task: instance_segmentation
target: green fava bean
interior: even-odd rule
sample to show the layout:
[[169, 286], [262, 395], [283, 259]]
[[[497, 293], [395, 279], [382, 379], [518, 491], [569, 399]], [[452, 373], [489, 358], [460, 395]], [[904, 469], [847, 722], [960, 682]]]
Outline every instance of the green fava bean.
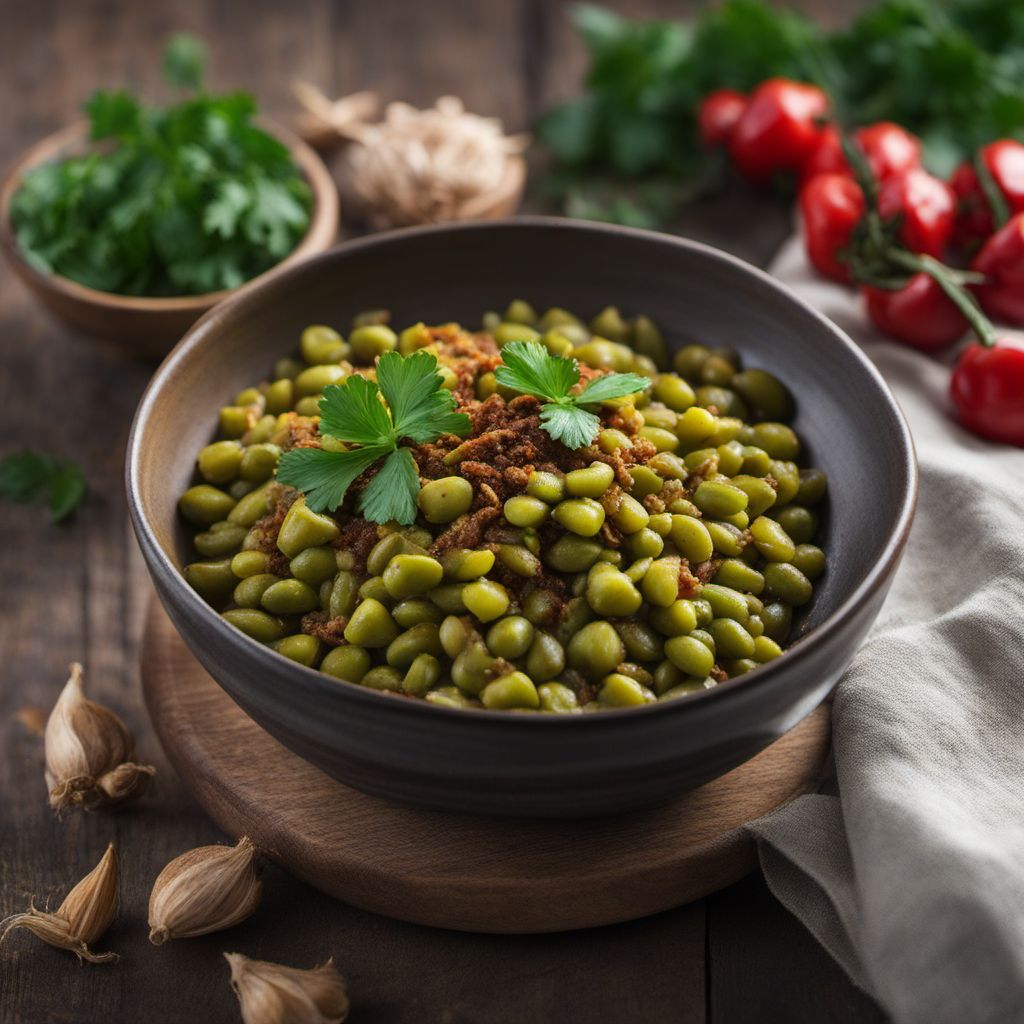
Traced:
[[647, 662], [661, 659], [663, 648], [662, 639], [652, 624], [634, 619], [628, 619], [616, 623], [615, 627], [617, 632], [624, 644], [628, 657], [635, 662]]
[[798, 569], [811, 581], [816, 580], [826, 569], [826, 556], [820, 548], [810, 544], [801, 544], [796, 547], [794, 554], [790, 560], [794, 566]]
[[602, 462], [593, 462], [588, 468], [575, 470], [566, 474], [565, 479], [566, 490], [571, 496], [597, 498], [604, 494], [614, 479], [614, 472], [611, 466]]
[[[315, 398], [329, 385], [338, 384], [348, 376], [347, 370], [338, 364], [312, 366], [299, 373], [294, 382], [294, 393], [298, 399]], [[316, 406], [314, 406], [313, 416], [316, 414]]]
[[498, 544], [497, 558], [505, 567], [517, 575], [526, 578], [532, 578], [540, 575], [542, 571], [542, 564], [539, 558], [525, 547], [512, 544]]
[[754, 652], [754, 640], [743, 626], [733, 618], [717, 618], [712, 621], [708, 629], [714, 640], [717, 653], [720, 658], [749, 658]]
[[400, 554], [392, 558], [384, 572], [383, 579], [388, 592], [394, 598], [403, 598], [424, 594], [435, 588], [441, 582], [443, 575], [442, 565], [437, 560], [425, 555]]
[[765, 663], [781, 656], [782, 650], [778, 643], [766, 636], [758, 636], [754, 641], [754, 650], [752, 656], [753, 660], [759, 663]]
[[311, 325], [304, 329], [300, 338], [300, 348], [303, 359], [310, 365], [317, 365], [340, 362], [348, 353], [348, 347], [339, 333], [334, 329], [325, 325]]
[[249, 551], [241, 551], [232, 558], [230, 563], [232, 573], [240, 579], [268, 572], [269, 557], [265, 552], [251, 550]]
[[701, 590], [701, 596], [711, 607], [714, 614], [717, 618], [729, 618], [741, 623], [746, 622], [749, 614], [749, 610], [747, 602], [742, 594], [731, 588], [716, 584], [704, 584]]
[[611, 624], [605, 621], [589, 622], [578, 630], [569, 642], [566, 654], [569, 665], [591, 680], [596, 680], [606, 675], [625, 659], [625, 648], [621, 639]]
[[548, 682], [538, 687], [541, 711], [555, 713], [571, 714], [580, 712], [578, 700], [575, 693], [569, 687], [557, 682]]
[[562, 603], [560, 598], [551, 591], [538, 588], [529, 592], [522, 601], [523, 614], [533, 625], [549, 625], [557, 619], [561, 611]]
[[336, 577], [331, 590], [328, 611], [331, 618], [349, 617], [358, 603], [360, 586], [357, 575], [348, 571], [340, 571]]
[[372, 663], [370, 654], [362, 647], [346, 644], [341, 646], [334, 648], [326, 654], [320, 666], [320, 671], [340, 679], [358, 684], [370, 669]]
[[310, 510], [302, 497], [301, 498], [292, 503], [281, 525], [277, 540], [277, 546], [286, 557], [293, 558], [306, 548], [325, 545], [336, 539], [340, 532], [338, 524], [328, 516]]
[[220, 604], [231, 594], [235, 586], [236, 579], [231, 569], [231, 559], [195, 562], [185, 566], [183, 572], [186, 582], [210, 604]]
[[489, 652], [481, 640], [477, 639], [469, 644], [453, 661], [451, 669], [451, 678], [459, 689], [472, 696], [477, 696], [488, 683], [499, 663]]
[[743, 552], [745, 546], [743, 532], [729, 523], [708, 521], [705, 525], [712, 540], [715, 551], [728, 557], [739, 557]]
[[181, 513], [188, 522], [200, 527], [208, 527], [229, 517], [236, 506], [235, 500], [228, 494], [208, 484], [200, 484], [187, 489], [179, 500], [178, 506]]
[[528, 495], [549, 504], [559, 502], [565, 495], [565, 481], [564, 477], [554, 473], [533, 471], [529, 476], [526, 489]]
[[702, 679], [707, 677], [714, 666], [715, 656], [713, 652], [698, 639], [683, 635], [670, 638], [665, 645], [665, 653], [672, 664], [687, 674]]
[[799, 469], [800, 484], [795, 499], [800, 505], [806, 506], [815, 505], [823, 499], [827, 490], [827, 477], [821, 470], [810, 468], [812, 469]]
[[370, 598], [361, 601], [354, 610], [344, 631], [344, 637], [350, 644], [372, 648], [386, 647], [398, 636], [399, 630], [387, 609], [380, 601]]
[[794, 410], [793, 400], [787, 388], [772, 374], [760, 369], [748, 369], [738, 373], [732, 378], [731, 385], [746, 401], [755, 416], [761, 419], [775, 421], [786, 420], [792, 417]]
[[752, 536], [754, 545], [759, 553], [767, 560], [771, 562], [786, 562], [791, 560], [795, 553], [795, 545], [781, 523], [764, 516], [760, 516], [750, 524], [750, 532]]
[[444, 652], [439, 636], [439, 628], [431, 623], [421, 623], [406, 630], [394, 639], [389, 645], [386, 652], [386, 659], [389, 665], [405, 670], [410, 666], [419, 654], [429, 654], [439, 659]]
[[593, 499], [582, 497], [562, 501], [554, 508], [553, 517], [563, 528], [581, 537], [591, 537], [598, 533], [605, 520], [605, 512], [603, 507]]
[[638, 501], [630, 495], [622, 494], [618, 507], [612, 515], [612, 520], [623, 534], [633, 534], [648, 526], [651, 517], [646, 508]]
[[744, 591], [753, 594], [758, 594], [764, 589], [765, 583], [763, 575], [755, 569], [738, 559], [725, 559], [721, 563], [713, 579], [714, 583], [739, 591]]
[[591, 574], [586, 590], [587, 601], [598, 615], [614, 617], [622, 617], [634, 614], [638, 611], [642, 602], [641, 595], [630, 578], [624, 573], [612, 569], [596, 575]]
[[549, 566], [557, 571], [569, 573], [586, 571], [597, 561], [602, 551], [602, 545], [598, 542], [571, 534], [567, 534], [556, 541], [546, 552], [546, 561]]
[[320, 651], [320, 643], [315, 637], [305, 634], [293, 634], [276, 641], [271, 645], [275, 651], [292, 661], [299, 663], [307, 667], [313, 667], [318, 659]]
[[778, 643], [784, 643], [790, 631], [792, 618], [792, 610], [789, 605], [779, 601], [775, 601], [765, 605], [760, 615], [764, 629], [764, 635], [774, 640]]
[[548, 505], [541, 499], [527, 495], [519, 495], [508, 499], [504, 505], [503, 511], [505, 519], [514, 526], [523, 527], [535, 527], [544, 522], [550, 511]]
[[530, 648], [534, 638], [534, 626], [523, 616], [509, 616], [494, 623], [487, 632], [486, 645], [494, 656], [511, 660], [524, 656]]
[[650, 528], [644, 528], [626, 537], [626, 547], [630, 556], [634, 560], [645, 558], [656, 558], [664, 551], [665, 543], [662, 537]]
[[277, 445], [269, 443], [252, 444], [246, 448], [241, 461], [240, 472], [241, 478], [249, 482], [257, 483], [265, 481], [273, 475], [277, 467], [280, 455], [280, 449]]
[[224, 557], [239, 551], [247, 534], [246, 528], [226, 521], [213, 524], [210, 530], [197, 534], [194, 539], [194, 544], [199, 553], [208, 559]]
[[240, 580], [234, 590], [232, 597], [234, 603], [243, 608], [258, 608], [262, 606], [262, 599], [264, 594], [271, 586], [280, 581], [280, 577], [270, 573], [258, 573]]
[[798, 607], [807, 603], [812, 596], [813, 586], [807, 578], [796, 566], [790, 563], [779, 562], [766, 565], [764, 573], [767, 589], [774, 596], [792, 606]]
[[727, 483], [705, 480], [698, 487], [693, 496], [693, 500], [704, 515], [720, 520], [745, 510], [748, 504], [748, 497], [742, 490]]
[[360, 682], [362, 686], [381, 691], [400, 691], [402, 687], [403, 675], [399, 670], [389, 665], [373, 667], [365, 674]]
[[391, 611], [392, 616], [398, 625], [404, 629], [409, 629], [422, 623], [431, 623], [438, 626], [442, 620], [442, 615], [439, 609], [430, 601], [424, 598], [412, 597], [400, 601]]
[[648, 466], [629, 466], [629, 471], [632, 481], [631, 493], [639, 499], [659, 492], [663, 489], [665, 481]]
[[457, 476], [450, 476], [428, 482], [420, 490], [418, 496], [418, 504], [428, 522], [439, 524], [449, 523], [469, 511], [473, 500], [473, 488], [468, 480]]
[[441, 680], [441, 665], [437, 658], [427, 653], [421, 653], [416, 657], [408, 668], [403, 678], [401, 687], [403, 692], [416, 696], [423, 696]]
[[502, 322], [490, 333], [500, 348], [513, 341], [530, 341], [539, 342], [541, 337], [540, 332], [531, 326], [524, 324]]
[[756, 518], [776, 502], [776, 490], [763, 478], [744, 474], [734, 475], [730, 481], [731, 485], [743, 491], [748, 496], [747, 514], [752, 518]]
[[243, 496], [234, 507], [228, 516], [229, 521], [249, 528], [269, 512], [269, 493], [270, 483], [268, 482]]
[[773, 459], [771, 465], [771, 474], [777, 482], [777, 494], [775, 506], [780, 508], [793, 500], [799, 491], [800, 481], [799, 471], [794, 462]]
[[713, 555], [714, 547], [711, 535], [703, 522], [688, 515], [672, 515], [670, 537], [673, 543], [681, 555], [694, 565], [707, 561]]
[[514, 708], [537, 709], [540, 705], [540, 697], [533, 682], [524, 672], [516, 671], [500, 677], [487, 684], [480, 696], [483, 706], [489, 709], [507, 709]]
[[386, 587], [382, 576], [375, 576], [367, 579], [359, 586], [358, 591], [359, 598], [366, 599], [371, 598], [380, 602], [385, 605], [389, 605], [393, 599]]
[[642, 588], [644, 598], [653, 605], [663, 607], [671, 606], [679, 598], [679, 583], [681, 568], [681, 561], [673, 556], [654, 561], [643, 579]]
[[353, 358], [362, 363], [371, 364], [379, 356], [396, 349], [398, 342], [398, 335], [383, 323], [358, 327], [350, 333], [348, 341]]
[[271, 643], [281, 638], [286, 633], [282, 621], [262, 610], [245, 608], [237, 608], [222, 612], [222, 618], [233, 626], [260, 643]]
[[465, 585], [461, 583], [453, 583], [451, 584], [444, 584], [435, 588], [429, 595], [429, 600], [433, 603], [446, 615], [459, 614], [467, 610], [463, 598]]
[[510, 600], [507, 590], [499, 583], [487, 579], [466, 584], [462, 592], [462, 600], [466, 609], [483, 622], [491, 621], [503, 615], [508, 608]]
[[270, 385], [266, 393], [266, 406], [267, 412], [276, 416], [285, 413], [291, 409], [294, 403], [294, 385], [291, 379], [283, 378], [275, 381]]
[[318, 586], [336, 574], [336, 558], [334, 549], [324, 546], [306, 548], [289, 561], [289, 570], [292, 576], [314, 587]]
[[790, 505], [778, 511], [777, 518], [778, 523], [795, 544], [802, 544], [810, 542], [817, 531], [818, 521], [817, 516], [812, 510], [796, 505]]
[[212, 443], [200, 451], [197, 461], [199, 471], [206, 482], [213, 484], [229, 483], [237, 477], [243, 456], [243, 449], [237, 440], [225, 440]]
[[447, 553], [441, 559], [445, 575], [449, 579], [459, 582], [470, 582], [486, 575], [492, 568], [495, 562], [495, 554], [489, 550], [456, 549]]
[[262, 595], [261, 604], [265, 610], [276, 615], [300, 615], [316, 609], [319, 605], [319, 597], [317, 592], [307, 584], [297, 579], [283, 579], [268, 587]]
[[638, 706], [654, 700], [654, 695], [635, 680], [621, 673], [611, 673], [604, 678], [598, 696], [598, 700], [601, 705], [608, 707], [621, 707]]
[[753, 444], [762, 449], [773, 459], [782, 460], [791, 460], [796, 458], [800, 451], [800, 443], [795, 432], [785, 424], [776, 422], [762, 422], [754, 425], [753, 432]]
[[555, 678], [563, 672], [565, 665], [565, 650], [555, 637], [547, 633], [536, 632], [526, 657], [526, 669], [532, 679], [539, 682], [545, 682]]

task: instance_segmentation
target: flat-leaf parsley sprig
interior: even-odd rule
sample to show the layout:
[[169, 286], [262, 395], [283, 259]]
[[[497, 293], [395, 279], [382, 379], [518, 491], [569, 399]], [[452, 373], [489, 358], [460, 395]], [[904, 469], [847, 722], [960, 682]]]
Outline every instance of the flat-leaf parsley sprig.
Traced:
[[600, 421], [591, 408], [607, 400], [628, 396], [645, 390], [651, 383], [648, 378], [632, 373], [608, 373], [590, 380], [581, 392], [573, 394], [572, 390], [580, 381], [579, 367], [575, 359], [551, 355], [544, 346], [536, 342], [515, 341], [505, 345], [501, 350], [503, 365], [494, 370], [497, 382], [514, 390], [533, 395], [543, 400], [540, 416], [543, 428], [555, 439], [574, 450], [592, 444], [600, 429]]
[[333, 451], [320, 448], [297, 448], [282, 455], [277, 472], [277, 480], [305, 493], [307, 506], [315, 511], [333, 510], [341, 504], [350, 485], [365, 471], [383, 458], [384, 463], [358, 496], [358, 509], [366, 519], [378, 523], [397, 522], [405, 526], [415, 522], [419, 484], [418, 470], [410, 449], [399, 444], [404, 438], [421, 445], [448, 434], [463, 436], [471, 429], [469, 416], [455, 411], [455, 397], [444, 387], [435, 356], [422, 351], [406, 357], [394, 352], [381, 355], [376, 366], [377, 383], [355, 374], [342, 383], [325, 387], [320, 403], [320, 433], [360, 447], [345, 451]]

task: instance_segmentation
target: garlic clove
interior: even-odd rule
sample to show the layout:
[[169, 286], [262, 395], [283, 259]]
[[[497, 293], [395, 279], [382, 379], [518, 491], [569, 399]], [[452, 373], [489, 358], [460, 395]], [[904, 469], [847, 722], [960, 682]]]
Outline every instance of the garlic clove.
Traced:
[[44, 736], [46, 764], [45, 774], [51, 806], [58, 811], [77, 806], [88, 810], [115, 805], [140, 796], [155, 770], [150, 766], [134, 765], [131, 761], [134, 746], [131, 734], [120, 718], [108, 709], [84, 696], [82, 665], [74, 662], [70, 668], [70, 676], [47, 721]]
[[258, 850], [247, 837], [242, 837], [236, 846], [212, 845], [188, 851], [168, 863], [156, 879], [150, 897], [149, 906], [150, 942], [159, 945], [170, 939], [193, 937], [229, 928], [248, 917], [255, 911], [262, 897], [262, 884], [259, 879]]
[[347, 1019], [350, 1005], [345, 982], [330, 959], [322, 965], [306, 970], [288, 967], [270, 962], [252, 960], [240, 953], [225, 953], [231, 972], [231, 984], [238, 998], [244, 1024], [340, 1024]]
[[119, 869], [115, 846], [111, 842], [97, 866], [72, 888], [57, 911], [52, 913], [37, 910], [32, 904], [26, 913], [13, 915], [0, 923], [0, 943], [12, 930], [24, 928], [52, 946], [74, 952], [82, 962], [103, 963], [119, 959], [116, 953], [95, 954], [89, 947], [105, 933], [114, 917], [118, 904]]

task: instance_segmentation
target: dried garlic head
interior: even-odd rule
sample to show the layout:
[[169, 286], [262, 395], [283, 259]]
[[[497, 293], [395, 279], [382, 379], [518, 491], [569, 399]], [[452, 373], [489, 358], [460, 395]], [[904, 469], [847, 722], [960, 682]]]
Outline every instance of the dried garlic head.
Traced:
[[244, 1024], [340, 1024], [347, 1019], [350, 1006], [345, 982], [330, 959], [323, 965], [306, 970], [292, 968], [269, 962], [252, 960], [239, 953], [224, 953], [231, 969], [231, 982], [239, 1001]]
[[25, 928], [52, 946], [74, 952], [82, 962], [103, 963], [118, 959], [116, 953], [95, 954], [88, 948], [105, 933], [117, 911], [119, 871], [115, 848], [112, 842], [97, 866], [71, 890], [57, 911], [53, 913], [38, 910], [31, 904], [28, 912], [13, 915], [0, 923], [0, 943], [12, 930]]
[[347, 133], [356, 141], [346, 156], [352, 186], [378, 226], [397, 226], [438, 222], [477, 217], [492, 194], [502, 186], [509, 172], [509, 158], [527, 148], [526, 136], [506, 137], [500, 120], [467, 113], [459, 99], [449, 96], [440, 98], [432, 109], [419, 110], [405, 103], [390, 103], [382, 123], [350, 126]]
[[114, 806], [137, 798], [147, 787], [155, 769], [151, 766], [133, 763], [134, 743], [130, 732], [117, 715], [84, 695], [81, 664], [73, 663], [70, 668], [70, 676], [47, 721], [44, 735], [46, 766], [45, 774], [51, 807], [60, 811], [72, 806], [90, 810]]
[[149, 899], [150, 942], [159, 945], [170, 939], [193, 937], [229, 928], [250, 916], [256, 909], [262, 896], [256, 846], [246, 837], [242, 837], [236, 846], [211, 845], [190, 850], [169, 862], [156, 879]]

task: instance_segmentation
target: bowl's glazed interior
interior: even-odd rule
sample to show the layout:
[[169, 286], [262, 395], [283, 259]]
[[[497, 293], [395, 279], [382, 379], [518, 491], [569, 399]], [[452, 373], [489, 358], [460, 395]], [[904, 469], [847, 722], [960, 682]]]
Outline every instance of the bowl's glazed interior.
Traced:
[[[538, 218], [511, 221], [405, 231], [359, 240], [261, 281], [210, 312], [192, 329], [157, 374], [141, 405], [129, 450], [129, 491], [136, 528], [161, 598], [200, 660], [248, 711], [287, 743], [345, 781], [417, 803], [512, 813], [578, 813], [633, 804], [703, 780], [750, 756], [821, 701], [877, 612], [908, 531], [917, 487], [912, 447], [903, 416], [872, 365], [840, 331], [758, 270], [705, 246], [644, 232]], [[302, 329], [310, 323], [329, 323], [344, 331], [356, 312], [387, 307], [398, 327], [419, 321], [478, 324], [484, 310], [501, 308], [518, 296], [540, 309], [557, 304], [589, 318], [607, 304], [653, 317], [673, 349], [691, 341], [737, 348], [746, 366], [767, 368], [785, 381], [797, 398], [796, 428], [805, 444], [806, 460], [827, 472], [831, 488], [819, 540], [830, 558], [792, 650], [776, 662], [683, 701], [571, 718], [454, 711], [365, 691], [292, 664], [227, 627], [184, 583], [178, 570], [193, 557], [176, 512], [177, 498], [193, 479], [195, 454], [214, 434], [218, 409], [243, 387], [266, 378], [276, 359], [294, 349]], [[584, 769], [569, 746], [552, 743], [552, 733], [605, 735], [617, 725], [629, 743], [664, 743], [665, 750], [637, 752], [636, 781], [604, 804], [548, 790], [541, 766]], [[455, 771], [438, 748], [474, 728], [487, 735], [514, 736], [508, 750], [483, 748], [480, 791], [475, 798], [444, 792]], [[402, 751], [377, 751], [346, 732], [363, 715], [376, 724], [393, 722]], [[509, 774], [524, 751], [537, 761], [523, 769], [534, 781], [518, 786]], [[294, 680], [290, 702], [270, 690], [272, 676]], [[412, 767], [421, 773], [418, 784], [388, 783], [388, 769], [401, 775]], [[644, 740], [633, 722], [660, 717], [665, 723]], [[638, 780], [656, 764], [668, 775], [643, 787]], [[422, 733], [437, 724], [438, 738], [421, 747]], [[628, 753], [609, 749], [612, 763]]]

